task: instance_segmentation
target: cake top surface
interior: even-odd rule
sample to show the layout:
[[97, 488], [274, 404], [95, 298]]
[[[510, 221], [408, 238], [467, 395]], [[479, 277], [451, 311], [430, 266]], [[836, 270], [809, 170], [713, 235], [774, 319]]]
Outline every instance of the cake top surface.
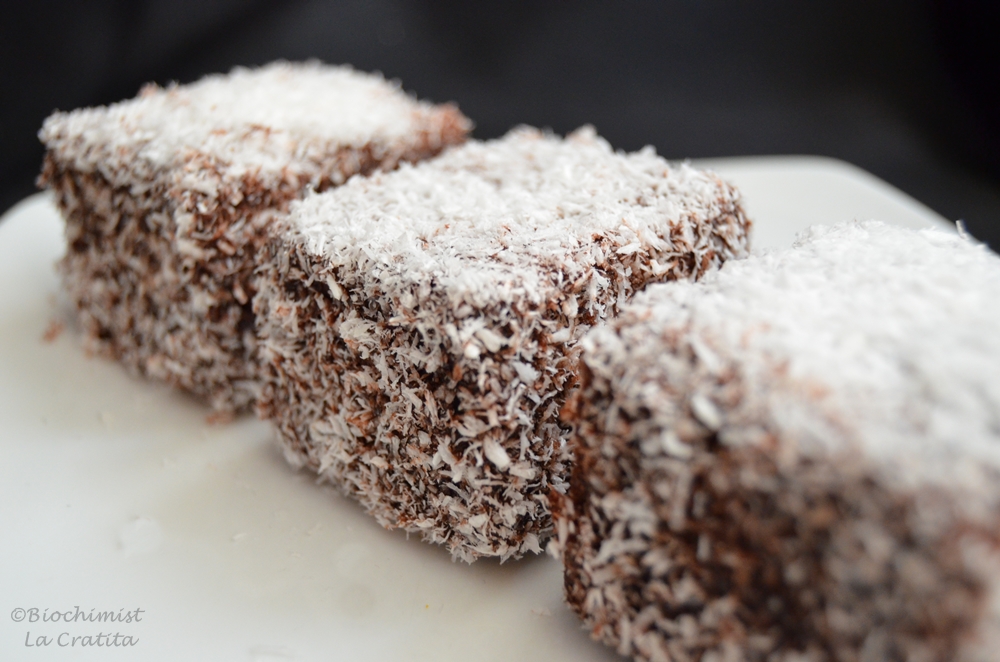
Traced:
[[192, 84], [162, 88], [150, 84], [136, 98], [105, 106], [55, 113], [46, 120], [39, 136], [48, 148], [84, 172], [99, 170], [113, 178], [116, 169], [131, 168], [131, 173], [141, 175], [183, 165], [194, 151], [224, 166], [228, 175], [236, 177], [247, 171], [279, 171], [297, 162], [326, 157], [331, 146], [361, 148], [371, 144], [377, 150], [398, 141], [413, 141], [414, 132], [427, 129], [427, 120], [436, 107], [406, 95], [395, 82], [387, 82], [381, 75], [361, 73], [348, 66], [328, 66], [316, 62], [298, 63], [278, 62], [255, 69], [237, 67], [228, 74], [209, 75]]
[[[667, 383], [692, 382], [696, 393], [729, 366], [735, 366], [743, 382], [741, 405], [730, 409], [734, 420], [692, 395], [694, 414], [721, 426], [720, 438], [735, 444], [747, 437], [740, 421], [770, 419], [770, 424], [805, 452], [859, 451], [897, 479], [910, 483], [928, 481], [996, 495], [1000, 491], [992, 486], [1000, 469], [1000, 258], [981, 245], [956, 234], [938, 230], [915, 231], [876, 222], [857, 222], [808, 230], [792, 248], [730, 262], [700, 282], [655, 285], [639, 296], [616, 324], [617, 332], [599, 330], [584, 341], [594, 360], [630, 366], [619, 383], [631, 400], [653, 406]], [[664, 339], [679, 331], [689, 342], [704, 373], [694, 377], [665, 348]]]
[[[620, 257], [639, 252], [706, 252], [712, 249], [710, 232], [718, 230], [705, 221], [738, 203], [738, 193], [712, 174], [684, 165], [672, 166], [648, 148], [632, 154], [617, 153], [588, 126], [563, 139], [525, 126], [496, 141], [467, 143], [433, 160], [364, 178], [354, 178], [340, 188], [307, 197], [293, 209], [289, 224], [295, 239], [331, 268], [346, 267], [343, 274], [382, 280], [382, 291], [433, 282], [436, 289], [477, 306], [524, 296], [537, 300], [556, 273], [571, 279], [611, 256]], [[736, 236], [736, 227], [730, 239], [735, 251], [746, 247], [746, 236]]]

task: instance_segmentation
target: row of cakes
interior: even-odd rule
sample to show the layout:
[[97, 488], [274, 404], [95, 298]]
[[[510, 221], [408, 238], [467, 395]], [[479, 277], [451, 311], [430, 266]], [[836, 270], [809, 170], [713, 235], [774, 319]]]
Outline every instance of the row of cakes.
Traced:
[[286, 458], [357, 498], [382, 525], [414, 532], [470, 562], [485, 555], [512, 559], [547, 546], [565, 563], [567, 600], [599, 639], [642, 660], [980, 660], [999, 633], [997, 477], [1000, 461], [1000, 311], [1000, 258], [967, 239], [939, 231], [914, 232], [872, 222], [814, 229], [788, 250], [749, 255], [749, 222], [736, 189], [712, 173], [664, 161], [651, 150], [617, 153], [588, 126], [562, 138], [524, 126], [488, 143], [467, 139], [472, 123], [453, 106], [418, 101], [381, 77], [315, 63], [277, 63], [164, 89], [149, 85], [133, 101], [52, 115], [40, 131], [47, 150], [41, 182], [53, 190], [66, 222], [67, 252], [60, 266], [88, 345], [135, 371], [193, 392], [220, 413], [248, 410], [274, 422]]

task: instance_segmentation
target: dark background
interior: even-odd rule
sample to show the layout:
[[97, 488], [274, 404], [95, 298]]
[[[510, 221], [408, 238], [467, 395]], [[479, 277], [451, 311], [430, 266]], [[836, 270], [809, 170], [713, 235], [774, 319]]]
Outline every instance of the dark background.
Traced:
[[256, 0], [94, 0], [90, 2], [17, 2], [3, 8], [0, 40], [0, 210], [31, 193], [42, 154], [35, 133], [51, 110], [106, 103], [133, 96], [144, 82], [192, 81], [204, 74], [284, 58], [346, 63], [401, 79], [405, 88], [434, 101], [454, 100], [477, 124], [476, 137], [496, 137], [520, 122], [564, 132], [590, 122], [617, 148], [632, 150], [651, 143], [667, 158], [768, 154], [819, 154], [844, 159], [876, 174], [951, 219], [963, 219], [974, 236], [1000, 248], [1000, 53], [1000, 3], [992, 0], [655, 0], [644, 1], [412, 0]]

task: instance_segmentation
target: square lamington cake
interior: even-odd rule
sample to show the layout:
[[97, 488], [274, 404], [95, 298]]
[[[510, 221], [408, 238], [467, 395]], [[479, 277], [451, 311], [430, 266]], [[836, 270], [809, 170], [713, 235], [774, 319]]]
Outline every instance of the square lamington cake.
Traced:
[[469, 561], [482, 556], [509, 557], [536, 550], [552, 525], [546, 501], [550, 490], [565, 491], [568, 470], [567, 431], [557, 416], [577, 378], [578, 339], [590, 328], [613, 315], [648, 282], [694, 278], [747, 251], [748, 224], [737, 191], [714, 175], [686, 165], [672, 166], [649, 149], [633, 154], [616, 153], [587, 127], [564, 139], [522, 128], [497, 141], [468, 143], [434, 160], [361, 179], [298, 203], [281, 223], [260, 267], [255, 303], [264, 386], [259, 413], [276, 421], [286, 456], [359, 499], [383, 526], [403, 528], [447, 547], [455, 557]]
[[612, 322], [592, 331], [582, 342], [585, 379], [563, 414], [574, 427], [575, 462], [568, 496], [553, 504], [559, 536], [550, 549], [563, 555], [566, 598], [593, 636], [635, 660], [742, 660], [814, 662], [878, 661], [981, 662], [997, 659], [1000, 629], [1000, 256], [954, 233], [865, 222], [813, 228], [792, 247], [731, 262], [699, 282], [649, 286]]
[[39, 136], [48, 149], [39, 183], [52, 189], [67, 224], [68, 251], [60, 266], [90, 348], [116, 358], [135, 372], [167, 381], [203, 397], [217, 410], [241, 410], [253, 402], [258, 387], [255, 375], [251, 275], [270, 223], [308, 189], [324, 189], [342, 184], [351, 176], [433, 156], [447, 146], [463, 141], [471, 125], [456, 108], [419, 102], [382, 77], [315, 63], [277, 63], [255, 70], [240, 68], [184, 86], [146, 86], [137, 98], [108, 106], [55, 113], [46, 120]]

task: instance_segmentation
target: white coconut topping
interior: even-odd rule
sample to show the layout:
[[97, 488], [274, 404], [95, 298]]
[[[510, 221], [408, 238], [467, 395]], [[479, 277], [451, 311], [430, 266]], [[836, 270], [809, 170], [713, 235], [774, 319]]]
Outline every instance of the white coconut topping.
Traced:
[[[618, 154], [588, 126], [563, 140], [526, 127], [515, 131], [499, 142], [470, 143], [420, 167], [404, 166], [394, 173], [353, 180], [332, 194], [308, 197], [292, 211], [292, 224], [304, 238], [308, 250], [334, 265], [347, 265], [400, 288], [433, 281], [435, 288], [449, 293], [456, 308], [465, 303], [477, 307], [524, 298], [538, 304], [552, 268], [559, 268], [570, 281], [606, 259], [600, 246], [594, 246], [594, 234], [614, 238], [613, 250], [620, 258], [640, 251], [671, 252], [678, 246], [707, 241], [708, 233], [695, 237], [700, 228], [690, 220], [719, 217], [728, 200], [720, 197], [720, 180], [712, 174], [683, 164], [671, 166], [650, 148], [629, 155]], [[666, 272], [671, 265], [655, 263], [651, 269]]]
[[656, 409], [656, 392], [641, 386], [654, 373], [678, 386], [691, 377], [674, 355], [664, 353], [660, 339], [682, 330], [688, 336], [705, 384], [735, 365], [744, 386], [743, 402], [723, 413], [712, 401], [722, 397], [695, 381], [687, 400], [696, 418], [732, 446], [760, 439], [740, 425], [747, 420], [764, 421], [808, 456], [859, 451], [889, 477], [911, 487], [926, 482], [988, 496], [994, 506], [1000, 493], [995, 486], [1000, 470], [1000, 258], [984, 247], [954, 234], [937, 230], [912, 231], [875, 222], [813, 228], [790, 249], [732, 262], [697, 284], [680, 283], [654, 287], [636, 299], [619, 334], [599, 329], [585, 344], [598, 352], [593, 367], [622, 360], [627, 345], [634, 367], [623, 380], [635, 386], [634, 398]]
[[[399, 143], [409, 144], [427, 130], [427, 118], [436, 111], [431, 104], [420, 102], [404, 93], [395, 82], [386, 82], [381, 75], [358, 72], [347, 66], [325, 66], [317, 62], [301, 63], [278, 62], [256, 69], [236, 68], [227, 75], [210, 75], [191, 85], [162, 87], [148, 85], [137, 98], [107, 106], [54, 114], [46, 120], [39, 137], [64, 161], [80, 172], [99, 172], [115, 184], [133, 184], [120, 178], [125, 167], [132, 177], [180, 166], [190, 161], [192, 152], [203, 155], [219, 166], [223, 180], [237, 180], [249, 174], [266, 181], [291, 168], [296, 176], [306, 163], [322, 161], [336, 148], [361, 148], [372, 145], [375, 150]], [[192, 181], [210, 185], [193, 174]]]

